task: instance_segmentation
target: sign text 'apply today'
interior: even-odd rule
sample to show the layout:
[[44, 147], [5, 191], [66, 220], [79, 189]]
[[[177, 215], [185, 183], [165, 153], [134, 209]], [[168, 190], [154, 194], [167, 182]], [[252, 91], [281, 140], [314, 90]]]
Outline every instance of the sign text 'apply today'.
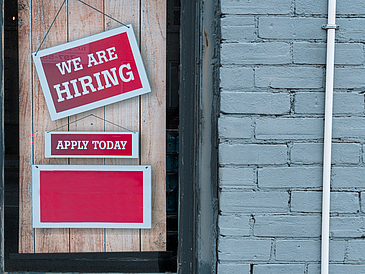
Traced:
[[131, 24], [111, 30], [33, 53], [33, 57], [39, 78], [52, 121], [58, 119], [140, 95], [151, 91], [134, 33]]
[[137, 132], [82, 132], [61, 131], [57, 132], [45, 132], [45, 157], [62, 158], [138, 158], [139, 137]]

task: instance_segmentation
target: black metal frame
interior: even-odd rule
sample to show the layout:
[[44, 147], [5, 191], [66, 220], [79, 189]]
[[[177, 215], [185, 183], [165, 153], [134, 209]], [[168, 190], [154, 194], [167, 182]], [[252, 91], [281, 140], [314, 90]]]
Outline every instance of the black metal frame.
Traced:
[[[7, 220], [5, 226], [4, 221], [5, 217], [9, 211], [13, 211], [12, 215], [17, 216], [16, 208], [8, 208], [4, 210], [4, 202], [6, 197], [4, 195], [5, 182], [4, 175], [5, 138], [4, 125], [4, 79], [3, 75], [4, 69], [4, 51], [0, 56], [0, 76], [2, 85], [0, 89], [0, 120], [2, 127], [0, 134], [0, 198], [0, 213], [1, 217], [0, 230], [1, 237], [0, 248], [1, 248], [0, 273], [7, 272], [36, 272], [40, 273], [51, 272], [79, 272], [79, 271], [91, 273], [111, 272], [142, 273], [160, 273], [169, 271], [176, 272], [177, 268], [177, 261], [176, 252], [169, 251], [163, 252], [118, 252], [96, 253], [76, 253], [22, 254], [18, 253], [19, 229], [18, 220]], [[0, 0], [2, 7], [0, 14], [0, 22], [1, 26], [0, 35], [4, 38], [4, 11], [3, 0]], [[0, 39], [1, 50], [3, 47], [3, 39]], [[13, 179], [16, 181], [16, 174], [12, 174]]]
[[[107, 253], [25, 254], [19, 254], [15, 249], [5, 254], [4, 249], [4, 124], [3, 120], [4, 104], [4, 89], [2, 84], [0, 96], [0, 120], [2, 127], [0, 134], [0, 167], [1, 171], [0, 186], [0, 213], [1, 217], [0, 230], [1, 238], [0, 247], [1, 251], [0, 272], [7, 271], [58, 272], [76, 272], [80, 271], [93, 273], [102, 272], [131, 272], [136, 273], [176, 271], [180, 274], [209, 273], [214, 273], [216, 264], [215, 249], [215, 243], [216, 235], [214, 230], [210, 238], [214, 240], [211, 244], [212, 259], [208, 262], [200, 260], [199, 254], [204, 251], [199, 243], [202, 239], [200, 231], [208, 228], [207, 234], [216, 223], [217, 206], [213, 202], [217, 200], [217, 174], [216, 120], [218, 108], [218, 101], [214, 94], [211, 107], [213, 112], [212, 117], [203, 117], [207, 122], [211, 121], [213, 128], [210, 141], [212, 150], [211, 166], [216, 168], [211, 169], [211, 194], [204, 200], [200, 192], [201, 186], [199, 174], [199, 149], [201, 145], [201, 116], [202, 68], [202, 49], [204, 45], [202, 12], [203, 14], [202, 1], [181, 0], [181, 28], [180, 37], [181, 41], [180, 94], [180, 119], [179, 134], [180, 138], [179, 165], [179, 228], [178, 253], [176, 256], [170, 252], [129, 252]], [[208, 199], [212, 200], [214, 209], [210, 223], [202, 224], [199, 213], [201, 206]], [[3, 83], [3, 54], [1, 53], [0, 68], [1, 83]], [[0, 14], [1, 36], [4, 36], [3, 23], [3, 13]], [[204, 75], [213, 78], [218, 75]], [[0, 39], [1, 48], [3, 48], [2, 39]], [[16, 245], [19, 240], [15, 236]], [[210, 62], [209, 57], [205, 62]], [[0, 1], [3, 6], [3, 0]]]
[[197, 86], [196, 63], [197, 63], [196, 46], [198, 39], [196, 33], [198, 30], [196, 9], [196, 5], [195, 1], [181, 0], [181, 20], [180, 41], [181, 41], [180, 54], [181, 65], [180, 70], [180, 104], [179, 109], [180, 113], [179, 134], [180, 141], [179, 162], [179, 171], [180, 175], [179, 186], [179, 203], [180, 207], [179, 216], [178, 265], [179, 269], [179, 273], [196, 273], [197, 258], [196, 239], [196, 210], [196, 167], [196, 144], [196, 131], [197, 103], [196, 99], [198, 90]]
[[0, 135], [0, 219], [1, 217], [0, 223], [1, 235], [0, 248], [1, 252], [0, 267], [1, 272], [4, 268], [4, 154], [5, 150], [4, 139], [4, 83], [4, 71], [3, 67], [4, 61], [4, 48], [3, 44], [4, 30], [4, 12], [3, 14], [4, 9], [3, 7], [4, 5], [3, 0], [0, 0], [0, 5], [2, 8], [0, 14], [0, 49], [1, 47], [0, 62], [0, 121], [1, 128]]
[[21, 271], [34, 272], [73, 272], [100, 273], [104, 272], [149, 273], [172, 272], [176, 271], [176, 256], [172, 257], [172, 252], [126, 252], [108, 253], [73, 253], [41, 254], [20, 254], [16, 253], [10, 254], [6, 261], [6, 272], [15, 272], [20, 270], [19, 267], [22, 267]]

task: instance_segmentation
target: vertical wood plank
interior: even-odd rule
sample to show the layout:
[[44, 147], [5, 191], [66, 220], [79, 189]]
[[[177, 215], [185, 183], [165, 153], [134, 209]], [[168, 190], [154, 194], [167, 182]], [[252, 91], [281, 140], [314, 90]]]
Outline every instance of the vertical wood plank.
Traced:
[[141, 232], [141, 251], [162, 251], [166, 250], [166, 146], [166, 118], [165, 114], [166, 110], [166, 0], [157, 1], [149, 0], [141, 0], [141, 48], [142, 54], [150, 81], [152, 92], [141, 97], [141, 164], [152, 164], [152, 229], [148, 230], [144, 228]]
[[[71, 41], [104, 31], [104, 16], [96, 11], [78, 1], [69, 1], [69, 39]], [[70, 252], [104, 252], [104, 229], [70, 229]], [[77, 122], [73, 123], [74, 121], [91, 114], [104, 118], [104, 108], [99, 108], [97, 109], [76, 115], [70, 117], [70, 125], [69, 127], [71, 131], [104, 131], [104, 123], [103, 121], [92, 116]], [[95, 164], [103, 164], [103, 159], [70, 159], [70, 164], [84, 164], [88, 165]], [[104, 0], [87, 0], [85, 2], [99, 10], [104, 11]]]
[[[139, 131], [140, 118], [139, 117], [139, 97], [135, 97], [121, 102], [112, 104], [105, 107], [105, 119], [132, 131]], [[105, 13], [110, 16], [125, 24], [132, 24], [137, 40], [139, 37], [139, 27], [140, 4], [139, 0], [109, 0], [105, 2]], [[107, 252], [138, 251], [140, 250], [140, 236], [139, 229], [105, 229], [105, 244]], [[105, 164], [116, 164], [139, 165], [139, 159], [105, 159]], [[121, 26], [120, 24], [106, 17], [105, 27], [106, 25], [106, 30]], [[106, 123], [106, 131], [117, 131], [124, 130], [110, 124]]]
[[[32, 70], [30, 52], [35, 51], [47, 30], [63, 0], [56, 0], [47, 2], [40, 0], [32, 0], [32, 19], [29, 18], [29, 6], [27, 0], [19, 0], [19, 17], [25, 24], [19, 28], [20, 76], [20, 191], [21, 210], [20, 215], [20, 252], [34, 252], [33, 239], [36, 252], [95, 252], [110, 251], [138, 251], [142, 246], [142, 251], [150, 251], [165, 250], [166, 246], [165, 147], [165, 79], [166, 5], [165, 1], [157, 3], [142, 0], [142, 25], [139, 24], [141, 8], [140, 1], [114, 0], [103, 1], [97, 0], [89, 0], [85, 2], [102, 11], [105, 4], [105, 12], [115, 18], [125, 23], [132, 23], [137, 38], [141, 35], [142, 54], [152, 88], [152, 93], [98, 109], [70, 117], [69, 130], [86, 131], [121, 130], [94, 117], [71, 123], [91, 113], [127, 128], [141, 133], [141, 160], [83, 159], [44, 159], [44, 131], [53, 129], [61, 125], [67, 124], [67, 118], [54, 122], [50, 120], [47, 107], [34, 69], [33, 70], [33, 88], [31, 74]], [[37, 229], [34, 238], [31, 220], [31, 168], [32, 160], [37, 164], [119, 164], [151, 164], [153, 168], [153, 229], [141, 231], [142, 239], [138, 230], [114, 229], [102, 229]], [[109, 19], [105, 20], [102, 15], [77, 1], [69, 1], [68, 26], [65, 8], [58, 17], [47, 38], [43, 48], [66, 42], [68, 32], [70, 41], [115, 27], [117, 23]], [[30, 46], [30, 19], [34, 26], [32, 31], [34, 44]], [[34, 159], [32, 154], [31, 137], [32, 128], [33, 124], [34, 140]], [[33, 109], [34, 117], [32, 118], [31, 100], [33, 100]]]
[[[41, 87], [34, 66], [33, 67], [33, 112], [34, 164], [67, 164], [67, 159], [50, 159], [44, 157], [44, 131], [52, 130], [62, 125], [67, 124], [67, 119], [63, 119], [55, 121], [51, 121]], [[43, 38], [55, 17], [63, 2], [62, 0], [48, 1], [36, 0], [32, 0], [32, 51], [35, 52], [39, 46]], [[35, 252], [44, 253], [65, 252], [69, 251], [69, 229], [35, 229]], [[64, 6], [58, 16], [43, 44], [41, 48], [47, 48], [67, 41], [67, 32], [66, 26], [67, 22], [66, 15], [66, 7]]]
[[32, 129], [31, 125], [32, 121], [31, 96], [31, 58], [30, 54], [31, 50], [30, 37], [31, 32], [30, 21], [30, 8], [28, 0], [19, 0], [18, 5], [19, 9], [18, 13], [19, 25], [18, 31], [19, 59], [19, 124], [21, 125], [19, 129], [19, 253], [29, 253], [33, 252], [33, 234], [31, 212], [32, 212], [31, 179], [32, 151]]

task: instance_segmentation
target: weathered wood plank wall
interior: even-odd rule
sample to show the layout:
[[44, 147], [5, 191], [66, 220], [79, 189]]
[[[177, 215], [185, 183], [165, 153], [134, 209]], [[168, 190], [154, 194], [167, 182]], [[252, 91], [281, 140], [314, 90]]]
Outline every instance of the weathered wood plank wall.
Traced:
[[[82, 252], [152, 251], [163, 251], [166, 247], [166, 212], [165, 183], [166, 179], [165, 162], [165, 79], [166, 1], [138, 0], [84, 0], [89, 4], [112, 17], [124, 23], [132, 23], [137, 39], [140, 44], [142, 55], [152, 89], [152, 93], [56, 121], [51, 121], [41, 88], [31, 58], [31, 53], [37, 50], [45, 34], [64, 0], [18, 0], [19, 8], [19, 25], [20, 113], [20, 216], [19, 253]], [[32, 229], [32, 221], [31, 164], [151, 164], [153, 169], [153, 201], [152, 230], [127, 229]], [[117, 131], [121, 129], [99, 119], [92, 117], [73, 123], [73, 122], [91, 113], [134, 131], [140, 131], [141, 145], [139, 159], [44, 159], [44, 132], [68, 124], [61, 130], [86, 131]], [[46, 48], [104, 31], [121, 25], [76, 0], [67, 0], [41, 48]]]
[[[141, 133], [143, 137], [141, 144], [141, 150], [145, 152], [141, 156], [142, 165], [154, 162], [152, 181], [166, 181], [165, 163], [166, 159], [165, 151], [166, 147], [165, 142], [159, 142], [156, 140], [164, 140], [166, 135], [165, 131], [159, 130], [161, 121], [165, 121], [166, 99], [165, 84], [165, 77], [166, 65], [160, 66], [156, 66], [160, 59], [165, 60], [166, 51], [165, 47], [166, 17], [166, 5], [165, 1], [161, 1], [141, 0], [141, 7], [142, 11], [141, 20], [141, 46], [142, 56], [146, 63], [147, 70], [150, 72], [150, 80], [151, 88], [156, 91], [145, 96], [141, 97]], [[165, 235], [166, 235], [166, 224], [158, 221], [165, 218], [166, 204], [161, 202], [162, 200], [166, 201], [166, 184], [153, 184], [152, 191], [153, 198], [152, 203], [153, 214], [152, 218], [153, 228], [150, 230], [142, 230], [142, 251], [147, 251], [152, 250], [156, 251], [165, 249], [166, 245]]]
[[[33, 105], [33, 115], [25, 122], [33, 125], [33, 158], [34, 164], [68, 164], [67, 159], [53, 159], [44, 157], [44, 132], [60, 126], [67, 123], [67, 118], [62, 119], [52, 122], [49, 116], [48, 111], [34, 65], [32, 67], [32, 88], [31, 93]], [[31, 48], [33, 52], [37, 50], [48, 27], [55, 17], [57, 12], [63, 1], [63, 0], [48, 1], [36, 0], [32, 0], [31, 19], [31, 37], [32, 43]], [[69, 252], [68, 243], [69, 233], [68, 229], [36, 229], [34, 232], [34, 246], [35, 252], [40, 253], [50, 252], [54, 253], [59, 252]], [[67, 42], [67, 14], [62, 11], [59, 15], [53, 26], [48, 38], [44, 42], [44, 48]], [[32, 216], [32, 211], [25, 213]], [[24, 183], [31, 185], [31, 182], [28, 181]], [[20, 132], [22, 129], [22, 124], [20, 124]], [[29, 55], [29, 53], [24, 53], [24, 55]]]

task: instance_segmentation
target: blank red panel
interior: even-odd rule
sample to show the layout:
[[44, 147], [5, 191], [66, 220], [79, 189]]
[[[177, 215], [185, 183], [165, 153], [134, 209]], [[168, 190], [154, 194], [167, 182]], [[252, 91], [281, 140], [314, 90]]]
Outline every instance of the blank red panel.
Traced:
[[40, 174], [40, 214], [41, 222], [89, 222], [122, 223], [143, 223], [143, 171], [90, 171], [42, 170]]

